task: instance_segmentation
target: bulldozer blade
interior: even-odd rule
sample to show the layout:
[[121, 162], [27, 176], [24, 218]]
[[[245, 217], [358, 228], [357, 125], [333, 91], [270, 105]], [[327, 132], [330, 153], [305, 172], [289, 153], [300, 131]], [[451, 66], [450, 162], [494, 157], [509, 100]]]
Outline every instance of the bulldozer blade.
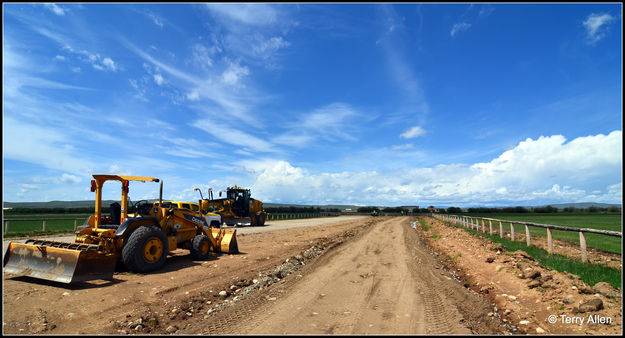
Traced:
[[97, 251], [92, 248], [86, 249], [71, 248], [72, 244], [66, 243], [55, 243], [63, 247], [53, 246], [55, 242], [48, 242], [44, 244], [40, 243], [36, 244], [27, 243], [11, 242], [4, 256], [3, 262], [4, 272], [69, 284], [77, 282], [99, 279], [112, 279], [117, 259], [112, 255], [107, 255]]
[[219, 246], [219, 251], [225, 253], [239, 253], [238, 249], [238, 245], [236, 237], [236, 230], [232, 229], [224, 229], [212, 228], [212, 236], [216, 239]]

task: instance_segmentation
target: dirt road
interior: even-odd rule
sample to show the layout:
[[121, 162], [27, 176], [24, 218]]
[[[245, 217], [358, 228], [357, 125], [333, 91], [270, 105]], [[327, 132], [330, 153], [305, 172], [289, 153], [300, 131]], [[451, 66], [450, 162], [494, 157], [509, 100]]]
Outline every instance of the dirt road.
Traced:
[[[503, 333], [503, 324], [488, 316], [489, 304], [463, 287], [446, 272], [410, 226], [408, 218], [399, 217], [385, 220], [373, 225], [370, 230], [326, 254], [319, 260], [270, 294], [260, 294], [216, 315], [207, 322], [215, 323], [201, 333], [282, 334], [448, 334]], [[233, 318], [244, 319], [229, 327], [219, 324]]]

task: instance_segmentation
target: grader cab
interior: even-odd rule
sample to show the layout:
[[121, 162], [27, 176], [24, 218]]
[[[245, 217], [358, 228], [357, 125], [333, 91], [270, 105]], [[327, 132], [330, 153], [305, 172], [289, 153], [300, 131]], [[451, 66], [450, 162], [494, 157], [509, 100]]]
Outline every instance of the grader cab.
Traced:
[[[71, 283], [96, 279], [111, 279], [117, 262], [123, 263], [130, 271], [142, 273], [159, 269], [165, 264], [167, 253], [180, 248], [188, 249], [195, 260], [207, 260], [211, 252], [238, 253], [236, 230], [210, 228], [201, 212], [163, 206], [162, 199], [163, 184], [159, 179], [151, 177], [111, 175], [93, 175], [94, 179], [91, 183], [91, 191], [95, 193], [95, 214], [89, 217], [83, 226], [77, 229], [74, 243], [70, 243], [29, 239], [25, 243], [11, 242], [4, 257], [3, 266], [5, 272], [65, 283]], [[159, 205], [155, 205], [145, 200], [134, 203], [136, 213], [128, 215], [128, 194], [130, 181], [155, 182], [160, 183]], [[118, 208], [113, 207], [110, 216], [103, 216], [102, 211], [102, 187], [106, 181], [121, 181], [121, 203]]]

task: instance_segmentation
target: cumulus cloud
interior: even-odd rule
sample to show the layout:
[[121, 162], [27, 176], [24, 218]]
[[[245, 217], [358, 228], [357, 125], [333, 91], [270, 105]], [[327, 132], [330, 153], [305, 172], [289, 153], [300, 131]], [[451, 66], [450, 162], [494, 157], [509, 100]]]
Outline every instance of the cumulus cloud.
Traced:
[[314, 173], [303, 167], [295, 166], [285, 161], [264, 161], [243, 163], [248, 172], [254, 173], [254, 189], [256, 194], [263, 196], [269, 202], [320, 204], [343, 203], [366, 204], [381, 203], [386, 205], [434, 203], [461, 206], [494, 204], [507, 205], [511, 204], [530, 205], [545, 203], [581, 202], [590, 199], [610, 203], [619, 203], [621, 198], [622, 132], [618, 130], [606, 135], [602, 134], [577, 138], [569, 142], [561, 135], [526, 140], [490, 161], [471, 165], [452, 164], [433, 167], [396, 170], [389, 172], [348, 172], [332, 173], [328, 172]]
[[615, 18], [609, 14], [599, 14], [591, 13], [583, 23], [586, 30], [586, 44], [593, 45], [597, 42], [605, 37], [607, 33], [607, 25]]

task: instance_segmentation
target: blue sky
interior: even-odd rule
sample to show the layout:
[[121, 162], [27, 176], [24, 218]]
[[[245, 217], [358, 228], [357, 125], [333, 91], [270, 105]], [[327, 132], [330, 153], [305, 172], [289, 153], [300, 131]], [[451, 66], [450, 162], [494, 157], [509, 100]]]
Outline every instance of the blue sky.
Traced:
[[[110, 173], [163, 178], [165, 199], [195, 200], [200, 196], [193, 188], [220, 190], [235, 184], [251, 188], [253, 196], [265, 202], [311, 204], [482, 206], [533, 205], [573, 202], [622, 203], [622, 4], [142, 4], [3, 4], [3, 201], [91, 200], [90, 175]], [[158, 197], [157, 184], [133, 183], [130, 196], [134, 200]], [[119, 199], [119, 187], [112, 185], [105, 189], [105, 199]]]

